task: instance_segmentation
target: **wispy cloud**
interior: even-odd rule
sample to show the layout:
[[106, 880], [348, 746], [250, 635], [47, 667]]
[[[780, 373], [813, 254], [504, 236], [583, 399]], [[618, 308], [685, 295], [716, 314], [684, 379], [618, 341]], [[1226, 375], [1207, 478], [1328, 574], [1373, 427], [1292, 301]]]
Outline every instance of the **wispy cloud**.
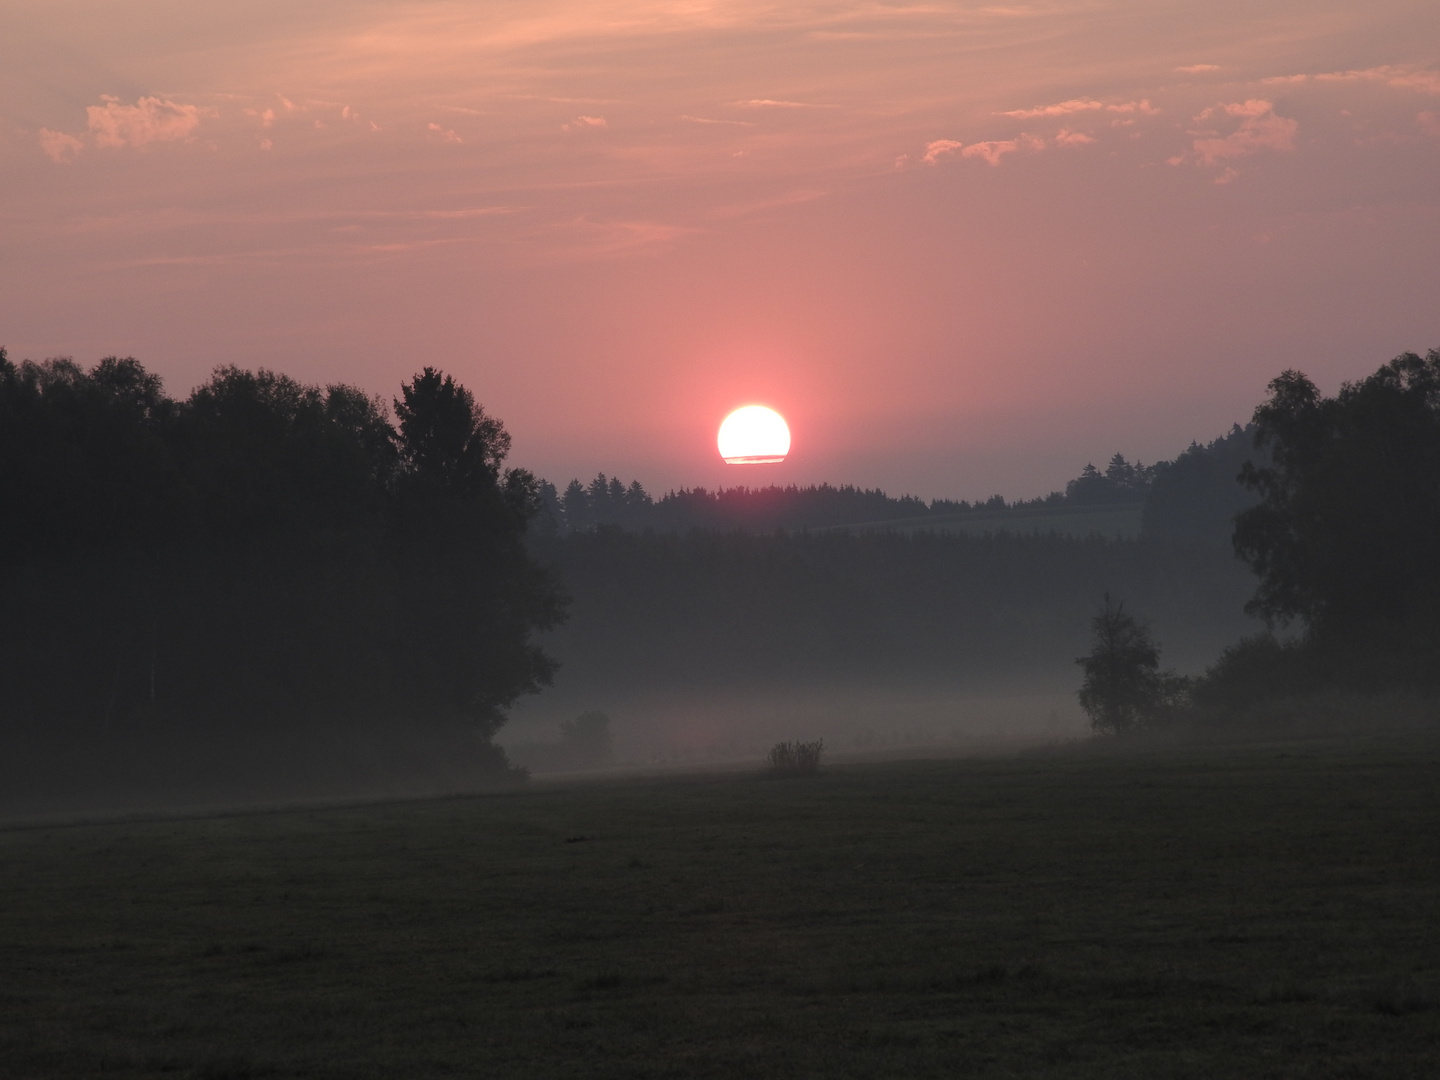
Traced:
[[434, 122], [427, 123], [427, 130], [438, 135], [444, 142], [455, 144], [463, 144], [463, 139], [453, 130], [444, 128], [442, 125]]
[[679, 119], [686, 122], [707, 125], [722, 125], [748, 127], [756, 127], [754, 122], [725, 119], [720, 119], [681, 115]]
[[606, 118], [602, 116], [596, 116], [580, 115], [569, 122], [561, 125], [561, 131], [572, 132], [607, 128], [608, 124]]
[[38, 131], [39, 142], [44, 153], [55, 163], [66, 163], [73, 160], [83, 148], [83, 142], [74, 136], [42, 127]]
[[569, 221], [551, 225], [545, 231], [560, 244], [550, 249], [545, 261], [589, 261], [657, 254], [667, 249], [677, 240], [699, 231], [695, 228], [651, 221], [624, 220], [596, 221], [582, 216]]
[[925, 153], [922, 160], [925, 164], [934, 165], [941, 156], [961, 150], [964, 144], [958, 141], [942, 139], [933, 141], [927, 144]]
[[996, 114], [1023, 119], [1061, 117], [1086, 112], [1099, 111], [1120, 114], [1156, 115], [1160, 110], [1152, 106], [1148, 100], [1141, 100], [1118, 103], [1107, 103], [1091, 99], [1071, 99], [1066, 101], [1029, 109], [1010, 110]]
[[1352, 82], [1359, 81], [1380, 82], [1397, 88], [1413, 90], [1423, 93], [1440, 95], [1440, 71], [1388, 65], [1371, 68], [1318, 74], [1313, 77], [1318, 82]]
[[1174, 69], [1177, 73], [1186, 74], [1201, 74], [1213, 72], [1221, 70], [1220, 65], [1205, 63], [1201, 63], [1191, 65], [1181, 66]]
[[1440, 95], [1440, 71], [1410, 66], [1392, 65], [1383, 65], [1372, 68], [1325, 72], [1313, 74], [1300, 73], [1283, 76], [1272, 76], [1261, 80], [1262, 84], [1269, 85], [1299, 84], [1308, 82], [1327, 83], [1367, 82], [1384, 84], [1400, 89], [1413, 90], [1421, 93]]
[[810, 109], [829, 109], [838, 107], [831, 104], [827, 104], [767, 99], [751, 99], [732, 102], [735, 107], [750, 108]]
[[1045, 141], [1032, 135], [1023, 134], [1013, 140], [992, 140], [967, 145], [961, 152], [962, 157], [980, 157], [993, 167], [1000, 165], [1002, 156], [1022, 150], [1037, 150], [1043, 148]]
[[[1201, 165], [1213, 165], [1221, 162], [1250, 156], [1265, 150], [1285, 152], [1294, 150], [1298, 126], [1297, 120], [1276, 115], [1272, 101], [1251, 98], [1245, 101], [1218, 105], [1206, 109], [1195, 117], [1195, 123], [1212, 125], [1230, 120], [1239, 120], [1238, 126], [1224, 134], [1216, 127], [1190, 131], [1194, 138], [1191, 154], [1169, 158], [1169, 164], [1179, 164], [1191, 158]], [[1228, 182], [1234, 176], [1226, 176], [1216, 182]]]
[[706, 216], [717, 219], [731, 219], [778, 208], [810, 202], [825, 197], [829, 192], [819, 189], [798, 189], [778, 195], [753, 201], [714, 208]]
[[[1028, 133], [1023, 133], [1013, 139], [1003, 140], [990, 140], [967, 144], [953, 140], [936, 140], [927, 144], [926, 151], [921, 160], [924, 164], [935, 165], [942, 156], [954, 154], [964, 158], [978, 158], [993, 166], [998, 166], [1004, 156], [1022, 151], [1036, 151], [1044, 149], [1046, 142], [1044, 138]], [[1070, 146], [1081, 145], [1096, 141], [1084, 133], [1074, 133], [1063, 129], [1056, 137], [1056, 144]], [[905, 158], [896, 161], [897, 166], [903, 166]]]
[[102, 95], [103, 105], [87, 107], [87, 125], [98, 147], [141, 147], [157, 142], [182, 140], [191, 137], [203, 118], [218, 116], [214, 109], [150, 97], [139, 98], [134, 106], [123, 104], [118, 97]]

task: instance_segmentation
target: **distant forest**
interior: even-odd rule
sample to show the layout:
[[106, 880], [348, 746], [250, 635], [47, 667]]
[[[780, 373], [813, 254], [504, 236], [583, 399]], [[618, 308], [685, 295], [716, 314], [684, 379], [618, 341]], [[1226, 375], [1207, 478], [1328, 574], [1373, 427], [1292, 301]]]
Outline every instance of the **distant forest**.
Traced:
[[975, 502], [887, 495], [883, 490], [829, 485], [717, 489], [694, 488], [671, 491], [656, 500], [639, 482], [599, 474], [587, 484], [573, 478], [562, 492], [546, 480], [539, 483], [541, 509], [532, 530], [545, 534], [563, 534], [613, 526], [630, 531], [685, 532], [693, 529], [760, 532], [821, 529], [891, 523], [923, 528], [927, 522], [942, 523], [971, 516], [992, 522], [994, 531], [1006, 531], [1008, 510], [1014, 529], [1023, 529], [1024, 512], [1122, 506], [1143, 506], [1143, 533], [1146, 537], [1197, 541], [1228, 546], [1234, 514], [1256, 502], [1256, 496], [1241, 485], [1239, 475], [1247, 460], [1264, 461], [1254, 447], [1254, 429], [1235, 426], [1228, 434], [1206, 445], [1193, 444], [1176, 459], [1147, 465], [1129, 462], [1117, 452], [1102, 471], [1090, 463], [1063, 489], [1038, 498], [1008, 501], [1001, 495]]

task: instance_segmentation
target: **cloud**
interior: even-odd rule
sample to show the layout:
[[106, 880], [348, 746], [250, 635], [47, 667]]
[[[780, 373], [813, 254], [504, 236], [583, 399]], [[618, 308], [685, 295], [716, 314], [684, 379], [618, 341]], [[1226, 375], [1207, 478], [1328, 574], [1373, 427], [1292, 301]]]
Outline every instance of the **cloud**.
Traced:
[[[1026, 132], [1010, 140], [991, 140], [966, 145], [958, 141], [945, 139], [930, 142], [922, 159], [923, 164], [936, 165], [940, 156], [955, 153], [964, 158], [979, 157], [992, 166], [998, 166], [1004, 155], [1024, 150], [1037, 150], [1045, 148], [1045, 140]], [[1088, 136], [1063, 130], [1056, 141], [1069, 146], [1095, 141]], [[902, 167], [905, 158], [896, 161], [897, 167]]]
[[569, 132], [596, 129], [604, 129], [608, 127], [606, 118], [593, 116], [582, 115], [577, 117], [569, 123], [561, 125], [561, 130]]
[[1264, 150], [1286, 152], [1294, 149], [1298, 126], [1296, 120], [1275, 115], [1273, 102], [1260, 99], [1250, 99], [1244, 102], [1217, 105], [1205, 110], [1196, 117], [1196, 122], [1205, 123], [1228, 118], [1239, 118], [1240, 124], [1234, 131], [1224, 135], [1214, 130], [1194, 131], [1193, 155], [1200, 164], [1212, 165], [1225, 160], [1250, 156]]
[[799, 102], [784, 100], [760, 99], [751, 99], [732, 102], [734, 106], [746, 108], [818, 109], [835, 108], [835, 105]]
[[1387, 65], [1372, 68], [1310, 74], [1298, 74], [1268, 77], [1260, 81], [1266, 85], [1283, 85], [1304, 83], [1311, 80], [1318, 82], [1378, 82], [1400, 89], [1406, 89], [1428, 94], [1440, 95], [1440, 71]]
[[1023, 149], [1036, 150], [1043, 148], [1044, 140], [1026, 133], [1013, 140], [996, 140], [970, 144], [961, 151], [962, 157], [981, 157], [991, 166], [998, 166], [1003, 156]]
[[41, 127], [38, 132], [40, 145], [45, 154], [53, 161], [59, 163], [68, 163], [84, 148], [81, 140], [71, 135]]
[[753, 122], [724, 119], [705, 118], [687, 115], [681, 115], [679, 119], [687, 122], [708, 125], [722, 125], [752, 127], [757, 125]]
[[185, 105], [153, 97], [141, 97], [134, 106], [122, 104], [119, 99], [110, 95], [101, 95], [105, 105], [87, 107], [87, 125], [98, 147], [142, 147], [155, 142], [182, 140], [191, 136], [203, 118], [217, 116], [215, 110], [194, 105]]
[[1074, 132], [1062, 128], [1055, 136], [1056, 145], [1075, 146], [1089, 144], [1097, 141], [1091, 136], [1081, 132]]
[[729, 219], [741, 217], [768, 210], [801, 204], [826, 197], [828, 192], [822, 189], [807, 188], [794, 190], [770, 197], [742, 203], [716, 207], [709, 211], [708, 216], [718, 219]]
[[544, 232], [556, 242], [547, 253], [541, 255], [541, 261], [591, 261], [659, 254], [681, 239], [700, 231], [696, 227], [679, 226], [661, 222], [629, 220], [596, 221], [582, 216], [567, 222], [558, 222], [545, 227]]
[[1174, 69], [1177, 73], [1188, 74], [1202, 74], [1221, 70], [1219, 65], [1204, 63], [1177, 67]]
[[942, 139], [933, 141], [927, 144], [925, 153], [922, 160], [925, 164], [934, 165], [940, 156], [958, 151], [964, 146], [962, 142]]
[[439, 123], [429, 122], [426, 129], [439, 135], [444, 142], [455, 144], [460, 144], [464, 141], [455, 131], [443, 128]]
[[1160, 111], [1152, 106], [1148, 100], [1144, 100], [1110, 104], [1095, 100], [1079, 99], [1071, 99], [1066, 101], [1031, 109], [1013, 110], [997, 114], [1024, 119], [1047, 117], [1061, 117], [1089, 111], [1105, 111], [1110, 113], [1152, 115], [1156, 114]]
[[1368, 81], [1381, 82], [1397, 88], [1414, 90], [1423, 93], [1440, 95], [1440, 71], [1386, 65], [1374, 68], [1325, 73], [1313, 76], [1317, 81], [1330, 82]]

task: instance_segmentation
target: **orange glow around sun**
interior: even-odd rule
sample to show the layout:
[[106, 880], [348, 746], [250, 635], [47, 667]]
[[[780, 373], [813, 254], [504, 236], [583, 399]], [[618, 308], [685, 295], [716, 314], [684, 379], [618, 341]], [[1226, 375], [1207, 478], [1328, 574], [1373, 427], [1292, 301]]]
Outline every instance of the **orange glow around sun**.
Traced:
[[784, 419], [775, 411], [764, 406], [750, 405], [736, 410], [727, 416], [718, 430], [718, 450], [727, 464], [758, 464], [783, 462], [788, 454], [791, 443], [790, 431]]

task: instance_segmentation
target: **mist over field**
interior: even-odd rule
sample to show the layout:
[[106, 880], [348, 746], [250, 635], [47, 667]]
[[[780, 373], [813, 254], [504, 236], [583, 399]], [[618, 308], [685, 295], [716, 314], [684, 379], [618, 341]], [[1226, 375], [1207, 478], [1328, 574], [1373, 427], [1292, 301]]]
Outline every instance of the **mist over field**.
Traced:
[[1224, 647], [1260, 625], [1242, 611], [1253, 586], [1250, 572], [1224, 548], [1198, 543], [1008, 533], [976, 537], [945, 533], [635, 535], [616, 532], [565, 537], [545, 549], [572, 599], [567, 622], [540, 640], [560, 664], [553, 686], [534, 700], [520, 703], [501, 737], [507, 746], [556, 736], [560, 723], [590, 709], [611, 717], [617, 762], [756, 758], [771, 742], [792, 736], [823, 737], [836, 752], [903, 746], [964, 749], [979, 740], [1074, 738], [1087, 727], [1074, 696], [1079, 676], [1074, 660], [1088, 647], [1090, 617], [1108, 590], [1148, 618], [1170, 664], [1197, 675]]

